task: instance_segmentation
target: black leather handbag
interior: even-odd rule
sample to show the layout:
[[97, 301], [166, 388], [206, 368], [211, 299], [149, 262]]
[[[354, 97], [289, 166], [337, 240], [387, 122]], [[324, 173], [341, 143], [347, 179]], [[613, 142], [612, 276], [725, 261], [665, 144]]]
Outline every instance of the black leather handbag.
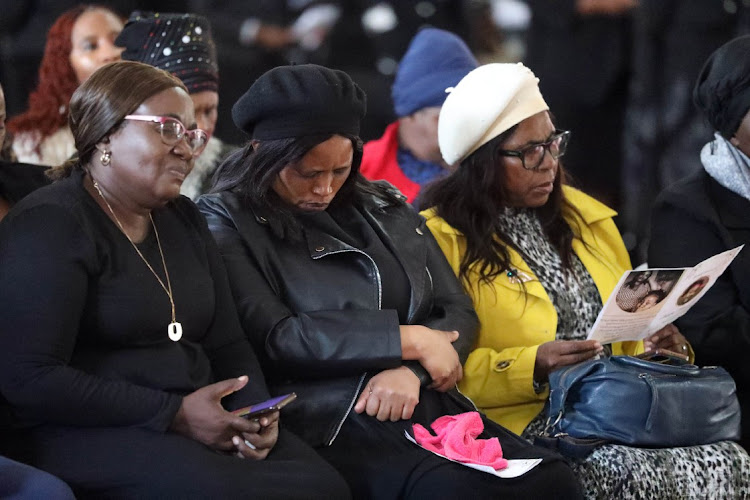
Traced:
[[550, 375], [549, 418], [546, 432], [548, 441], [564, 439], [564, 444], [554, 445], [566, 454], [564, 447], [582, 449], [591, 444], [615, 443], [644, 447], [673, 447], [706, 444], [724, 440], [738, 440], [740, 435], [740, 412], [735, 383], [731, 376], [722, 367], [699, 367], [691, 364], [675, 365], [658, 363], [629, 356], [611, 356], [574, 365], [557, 370]]

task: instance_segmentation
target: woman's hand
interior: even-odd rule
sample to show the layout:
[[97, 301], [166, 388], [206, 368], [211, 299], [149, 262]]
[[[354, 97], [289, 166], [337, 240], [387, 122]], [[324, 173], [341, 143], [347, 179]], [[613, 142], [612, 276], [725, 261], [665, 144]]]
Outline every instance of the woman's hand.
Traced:
[[363, 390], [354, 407], [354, 411], [361, 414], [363, 411], [381, 421], [389, 420], [393, 422], [403, 419], [410, 419], [419, 400], [420, 386], [420, 380], [408, 367], [403, 366], [393, 369], [385, 370], [372, 377], [367, 385]]
[[277, 411], [262, 416], [258, 419], [252, 420], [260, 425], [257, 432], [243, 432], [241, 436], [236, 436], [231, 439], [235, 446], [239, 457], [260, 460], [265, 459], [275, 444], [278, 438], [279, 412]]
[[402, 359], [407, 360], [416, 359], [429, 373], [433, 381], [429, 388], [444, 392], [454, 387], [461, 379], [463, 374], [458, 354], [452, 345], [458, 338], [460, 334], [456, 331], [446, 331], [436, 330], [420, 325], [401, 325]]
[[543, 383], [547, 381], [550, 373], [556, 369], [590, 359], [603, 351], [603, 348], [599, 342], [594, 340], [575, 340], [569, 341], [561, 340], [557, 340], [541, 344], [538, 348], [536, 358], [534, 373], [534, 380], [538, 383]]
[[669, 324], [658, 331], [651, 336], [644, 340], [644, 346], [646, 351], [658, 349], [665, 349], [685, 356], [689, 356], [689, 344], [686, 338], [683, 336], [675, 325]]
[[229, 451], [235, 449], [233, 438], [244, 433], [253, 434], [257, 433], [262, 429], [260, 423], [245, 419], [224, 410], [220, 403], [222, 398], [243, 388], [248, 382], [247, 375], [238, 378], [225, 380], [206, 386], [184, 397], [181, 405], [170, 426], [171, 430], [202, 443], [216, 450]]

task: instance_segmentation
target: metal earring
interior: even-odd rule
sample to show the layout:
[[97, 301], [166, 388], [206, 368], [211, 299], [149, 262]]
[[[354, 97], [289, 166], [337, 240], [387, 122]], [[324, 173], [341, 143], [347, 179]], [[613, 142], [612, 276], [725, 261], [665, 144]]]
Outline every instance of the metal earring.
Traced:
[[109, 166], [111, 162], [111, 152], [107, 151], [104, 151], [101, 156], [100, 160], [103, 166]]

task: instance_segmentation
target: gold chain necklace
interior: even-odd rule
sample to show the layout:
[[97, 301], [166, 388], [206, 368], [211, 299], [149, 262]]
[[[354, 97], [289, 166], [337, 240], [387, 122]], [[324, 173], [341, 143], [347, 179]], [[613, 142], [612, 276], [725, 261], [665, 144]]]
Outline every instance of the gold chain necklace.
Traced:
[[168, 327], [168, 335], [170, 339], [176, 342], [180, 340], [182, 335], [182, 327], [180, 323], [176, 321], [175, 305], [169, 276], [164, 256], [160, 242], [159, 234], [152, 217], [149, 212], [149, 218], [155, 234], [167, 282], [166, 287], [164, 283], [127, 233], [100, 188], [97, 182], [92, 178], [94, 187], [105, 203], [121, 231], [126, 237], [145, 264], [155, 277], [170, 300], [172, 321]]

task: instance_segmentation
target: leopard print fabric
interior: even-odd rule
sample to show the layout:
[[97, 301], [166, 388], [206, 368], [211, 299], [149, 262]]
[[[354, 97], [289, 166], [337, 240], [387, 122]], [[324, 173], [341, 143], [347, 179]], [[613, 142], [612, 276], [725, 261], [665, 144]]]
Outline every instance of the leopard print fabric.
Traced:
[[[599, 499], [750, 499], [750, 457], [739, 445], [729, 442], [721, 442], [716, 444], [681, 448], [650, 449], [613, 445], [600, 446], [584, 460], [570, 460], [587, 499]], [[601, 299], [592, 278], [578, 258], [574, 257], [571, 269], [564, 269], [560, 256], [544, 235], [539, 221], [531, 209], [508, 208], [501, 216], [501, 225], [508, 236], [520, 250], [525, 261], [544, 287], [558, 314], [557, 340], [581, 340], [585, 338], [602, 307]], [[535, 436], [543, 433], [547, 417], [546, 408], [524, 430], [522, 437], [532, 442]]]
[[602, 308], [601, 298], [593, 280], [577, 256], [573, 255], [572, 269], [564, 268], [560, 255], [545, 236], [540, 222], [531, 208], [506, 208], [500, 219], [500, 224], [506, 234], [514, 243], [528, 266], [544, 287], [558, 315], [557, 339], [568, 340], [584, 340]]

